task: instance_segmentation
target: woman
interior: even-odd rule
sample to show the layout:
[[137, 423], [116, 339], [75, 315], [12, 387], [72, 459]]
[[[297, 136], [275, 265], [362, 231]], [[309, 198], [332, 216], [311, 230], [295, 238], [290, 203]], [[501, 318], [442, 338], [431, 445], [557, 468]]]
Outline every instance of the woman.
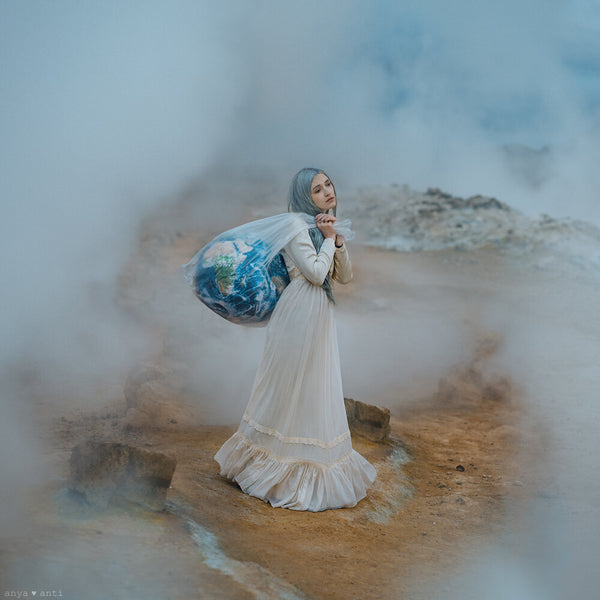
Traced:
[[215, 457], [221, 467], [221, 474], [237, 482], [244, 492], [269, 502], [276, 507], [314, 511], [353, 506], [366, 495], [366, 491], [376, 476], [376, 471], [362, 456], [353, 450], [344, 406], [331, 279], [346, 283], [352, 278], [351, 264], [343, 238], [334, 232], [337, 199], [333, 183], [322, 170], [306, 168], [296, 174], [290, 186], [288, 210], [315, 215], [318, 228], [303, 231], [291, 240], [282, 252], [291, 280], [279, 299], [268, 325], [265, 349], [256, 376], [250, 400], [238, 430], [222, 447]]

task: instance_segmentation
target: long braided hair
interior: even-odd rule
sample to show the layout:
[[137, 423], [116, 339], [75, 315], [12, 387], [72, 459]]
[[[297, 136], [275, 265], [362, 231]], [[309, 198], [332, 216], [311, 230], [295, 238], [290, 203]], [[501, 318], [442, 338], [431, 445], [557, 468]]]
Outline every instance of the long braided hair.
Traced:
[[[312, 181], [317, 174], [326, 174], [322, 169], [310, 168], [303, 168], [294, 176], [290, 185], [288, 199], [288, 212], [300, 212], [315, 216], [323, 211], [313, 203], [311, 193]], [[318, 228], [314, 227], [309, 229], [309, 234], [313, 244], [318, 253], [324, 240], [324, 236]], [[325, 292], [329, 301], [335, 305], [330, 274], [328, 273], [321, 287]], [[326, 212], [336, 216], [336, 209], [335, 207]]]

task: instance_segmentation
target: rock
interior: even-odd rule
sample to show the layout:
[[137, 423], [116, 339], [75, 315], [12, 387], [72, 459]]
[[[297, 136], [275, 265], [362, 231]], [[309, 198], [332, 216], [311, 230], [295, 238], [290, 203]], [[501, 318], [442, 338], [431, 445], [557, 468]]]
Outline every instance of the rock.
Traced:
[[452, 198], [452, 194], [447, 193], [443, 191], [439, 188], [428, 188], [425, 194], [425, 195], [430, 196], [434, 196], [446, 199], [450, 199]]
[[161, 453], [141, 449], [120, 443], [106, 442], [86, 441], [73, 448], [70, 459], [71, 479], [71, 488], [83, 495], [88, 503], [103, 510], [112, 501], [121, 498], [159, 511], [164, 507], [167, 491], [171, 483], [176, 464], [176, 460]]
[[137, 399], [138, 390], [143, 384], [153, 380], [157, 380], [161, 378], [162, 374], [158, 368], [150, 365], [142, 365], [130, 371], [126, 379], [123, 390], [126, 402], [126, 408], [128, 409], [136, 407], [138, 403], [138, 397]]
[[471, 365], [455, 367], [451, 372], [439, 380], [438, 385], [437, 397], [441, 401], [458, 405], [475, 405], [486, 401], [509, 402], [516, 392], [510, 378], [500, 375], [485, 376], [478, 368]]
[[[359, 190], [345, 199], [345, 214], [350, 217], [364, 237], [363, 241], [366, 245], [404, 252], [437, 251], [447, 249], [466, 251], [481, 249], [493, 249], [507, 256], [530, 257], [532, 268], [572, 271], [574, 268], [595, 276], [600, 275], [600, 228], [590, 223], [569, 219], [559, 219], [544, 215], [534, 218], [528, 216], [493, 197], [474, 195], [464, 199], [436, 188], [430, 188], [424, 193], [405, 186], [375, 187]], [[525, 167], [524, 173], [531, 173], [529, 167]]]
[[493, 198], [478, 195], [468, 198], [465, 202], [465, 206], [478, 210], [479, 209], [498, 210], [510, 212], [510, 208], [505, 204], [492, 197]]
[[126, 412], [124, 424], [127, 430], [172, 428], [179, 423], [189, 423], [195, 420], [193, 408], [181, 398], [177, 390], [172, 387], [164, 371], [152, 366], [143, 365], [131, 371], [126, 380], [123, 390], [126, 402]]
[[457, 365], [438, 381], [437, 397], [440, 401], [458, 405], [477, 405], [486, 401], [509, 402], [517, 392], [509, 377], [498, 374], [488, 374], [486, 364], [491, 357], [498, 351], [502, 342], [501, 338], [496, 334], [486, 334], [478, 342], [475, 353], [471, 361], [465, 365]]
[[173, 419], [180, 417], [180, 411], [174, 400], [174, 391], [163, 382], [156, 380], [149, 380], [139, 385], [135, 392], [135, 404], [129, 406], [126, 415], [125, 422], [128, 429], [138, 429], [143, 428], [150, 429], [163, 428], [169, 426]]
[[477, 404], [481, 402], [483, 398], [482, 391], [484, 384], [483, 376], [480, 371], [469, 365], [458, 365], [451, 370], [448, 374], [439, 380], [437, 395], [439, 400], [447, 403], [456, 404]]
[[352, 432], [362, 436], [372, 441], [379, 442], [387, 440], [390, 432], [390, 411], [388, 408], [371, 405], [351, 399], [347, 398], [344, 399], [349, 426]]

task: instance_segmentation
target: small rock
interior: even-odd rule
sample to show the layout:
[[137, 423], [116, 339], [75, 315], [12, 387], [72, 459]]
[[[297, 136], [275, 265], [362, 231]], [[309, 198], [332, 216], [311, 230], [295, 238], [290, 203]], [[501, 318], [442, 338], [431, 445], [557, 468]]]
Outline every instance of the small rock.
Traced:
[[465, 471], [465, 467], [462, 465], [460, 464], [456, 466], [456, 471], [463, 472]]
[[381, 442], [388, 439], [390, 431], [390, 411], [388, 408], [371, 405], [351, 399], [344, 398], [349, 427], [351, 431], [364, 437], [372, 441]]
[[509, 378], [503, 376], [495, 375], [487, 382], [483, 389], [483, 396], [488, 399], [500, 402], [504, 402], [510, 399], [514, 392], [513, 385]]
[[507, 211], [509, 210], [509, 207], [496, 199], [477, 195], [467, 199], [466, 204], [471, 207], [475, 209], [493, 209]]
[[130, 404], [126, 412], [124, 424], [129, 429], [159, 429], [172, 426], [182, 422], [190, 422], [193, 418], [191, 411], [178, 400], [174, 391], [166, 382], [159, 380], [148, 380], [137, 387], [135, 393], [135, 404]]
[[161, 378], [161, 371], [152, 365], [142, 365], [131, 370], [128, 375], [124, 385], [123, 390], [126, 402], [126, 408], [128, 409], [137, 407], [138, 403], [138, 390], [141, 386], [149, 381], [157, 380]]
[[87, 441], [73, 448], [70, 459], [71, 479], [71, 488], [84, 496], [87, 502], [97, 508], [104, 509], [114, 499], [122, 498], [155, 510], [163, 509], [176, 464], [176, 460], [161, 453], [144, 450], [120, 443]]

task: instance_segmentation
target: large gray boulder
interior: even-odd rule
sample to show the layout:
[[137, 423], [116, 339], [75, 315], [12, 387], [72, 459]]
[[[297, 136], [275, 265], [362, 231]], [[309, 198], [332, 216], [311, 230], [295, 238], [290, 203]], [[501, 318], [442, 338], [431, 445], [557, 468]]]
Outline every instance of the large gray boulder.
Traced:
[[97, 508], [104, 509], [109, 503], [123, 499], [156, 510], [164, 509], [167, 491], [170, 486], [176, 464], [176, 460], [158, 452], [148, 451], [121, 443], [109, 442], [86, 441], [73, 448], [70, 460], [71, 478], [71, 487], [84, 496], [87, 502]]

